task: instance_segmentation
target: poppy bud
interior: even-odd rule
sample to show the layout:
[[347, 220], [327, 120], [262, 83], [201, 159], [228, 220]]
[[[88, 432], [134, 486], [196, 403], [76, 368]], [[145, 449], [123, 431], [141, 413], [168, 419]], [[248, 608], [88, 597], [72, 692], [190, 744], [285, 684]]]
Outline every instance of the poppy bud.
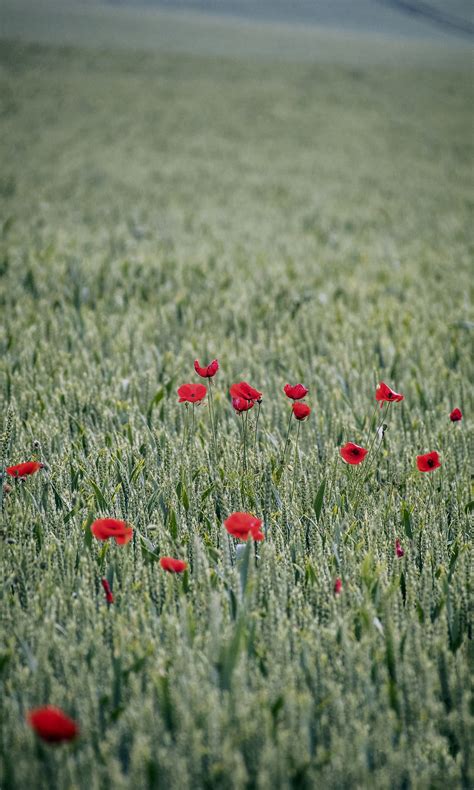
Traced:
[[108, 581], [105, 577], [101, 579], [102, 586], [104, 590], [107, 603], [110, 605], [110, 604], [114, 603], [114, 597]]
[[403, 548], [402, 547], [399, 539], [397, 538], [395, 542], [395, 548], [397, 557], [399, 558], [403, 557], [405, 553]]
[[334, 584], [334, 593], [337, 597], [342, 591], [342, 580], [338, 577], [337, 577]]

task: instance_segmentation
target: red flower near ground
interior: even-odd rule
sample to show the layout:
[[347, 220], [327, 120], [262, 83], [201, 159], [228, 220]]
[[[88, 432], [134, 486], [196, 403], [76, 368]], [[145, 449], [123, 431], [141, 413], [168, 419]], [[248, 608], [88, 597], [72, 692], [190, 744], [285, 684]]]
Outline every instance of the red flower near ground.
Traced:
[[197, 384], [184, 384], [179, 387], [177, 391], [179, 398], [179, 402], [183, 402], [196, 403], [202, 401], [208, 391], [205, 385], [199, 383]]
[[30, 462], [21, 463], [17, 465], [8, 467], [6, 470], [7, 474], [13, 477], [18, 478], [26, 477], [35, 473], [40, 469], [44, 468], [44, 464], [38, 462], [32, 461], [28, 461]]
[[340, 450], [340, 454], [345, 461], [350, 464], [355, 465], [361, 463], [364, 459], [367, 454], [368, 450], [361, 447], [352, 442], [347, 442]]
[[244, 381], [239, 383], [233, 384], [230, 388], [230, 394], [232, 398], [241, 398], [248, 401], [260, 401], [262, 398], [262, 393], [255, 389], [250, 385]]
[[419, 471], [424, 472], [428, 472], [433, 471], [441, 466], [439, 455], [437, 451], [433, 451], [426, 454], [417, 456], [417, 466]]
[[404, 400], [404, 395], [397, 393], [388, 386], [384, 382], [380, 382], [376, 389], [376, 400], [381, 402], [381, 408], [384, 402], [398, 402]]
[[107, 603], [110, 604], [114, 603], [114, 597], [110, 587], [110, 585], [107, 579], [106, 578], [102, 578], [101, 580], [102, 586], [104, 590]]
[[334, 593], [335, 595], [339, 595], [342, 591], [342, 581], [339, 577], [335, 579], [334, 588]]
[[103, 541], [111, 538], [115, 538], [117, 544], [121, 545], [126, 544], [131, 540], [133, 532], [133, 528], [129, 526], [126, 522], [120, 520], [109, 518], [95, 520], [91, 525], [91, 531], [96, 538]]
[[304, 385], [300, 384], [293, 385], [285, 384], [284, 391], [288, 398], [294, 400], [299, 400], [305, 397], [309, 391]]
[[176, 559], [169, 557], [162, 557], [160, 560], [160, 564], [163, 569], [168, 572], [173, 573], [181, 573], [185, 571], [188, 566], [186, 562], [182, 560]]
[[27, 715], [27, 721], [39, 737], [48, 742], [55, 743], [72, 740], [77, 736], [79, 729], [75, 722], [60, 709], [52, 705], [48, 705], [43, 707], [29, 711]]
[[230, 535], [246, 542], [251, 535], [255, 542], [264, 540], [264, 535], [260, 529], [262, 521], [251, 514], [244, 512], [234, 512], [224, 521], [224, 525]]
[[309, 416], [311, 412], [311, 408], [305, 403], [298, 402], [294, 402], [292, 406], [292, 411], [296, 419], [300, 421], [305, 420]]
[[450, 419], [453, 423], [454, 422], [462, 420], [462, 416], [463, 416], [461, 411], [459, 408], [455, 408], [450, 414]]
[[234, 397], [236, 398], [232, 398], [232, 406], [236, 412], [241, 413], [250, 409], [254, 407], [254, 401], [244, 399], [239, 397]]
[[396, 555], [398, 558], [402, 558], [405, 554], [404, 550], [401, 545], [400, 540], [397, 538], [395, 542], [395, 547]]
[[194, 360], [194, 369], [198, 375], [204, 378], [212, 378], [217, 372], [219, 368], [219, 364], [217, 359], [214, 359], [209, 365], [205, 367], [201, 367], [198, 360]]

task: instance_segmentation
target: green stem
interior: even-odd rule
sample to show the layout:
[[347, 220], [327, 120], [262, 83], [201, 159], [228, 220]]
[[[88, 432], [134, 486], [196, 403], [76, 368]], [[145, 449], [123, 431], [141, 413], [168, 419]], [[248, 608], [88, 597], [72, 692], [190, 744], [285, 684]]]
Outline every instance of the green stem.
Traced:
[[209, 378], [209, 413], [211, 426], [211, 430], [213, 438], [214, 449], [215, 457], [216, 463], [217, 461], [218, 454], [217, 449], [217, 434], [215, 418], [215, 414], [213, 397], [212, 388], [212, 380], [213, 379]]
[[298, 462], [298, 443], [300, 431], [301, 423], [302, 422], [298, 421], [297, 432], [295, 443], [294, 456], [293, 479], [292, 484], [291, 495], [290, 499], [293, 500], [294, 491], [295, 487], [296, 479], [296, 473]]
[[255, 426], [255, 451], [257, 451], [258, 428], [259, 418], [260, 414], [261, 402], [258, 402], [258, 408]]
[[380, 440], [378, 446], [376, 446], [375, 451], [372, 455], [370, 455], [375, 442], [379, 436], [380, 429], [382, 428], [387, 417], [389, 408], [391, 404], [388, 401], [380, 423], [377, 427], [366, 457], [370, 459], [368, 464], [366, 465], [365, 470], [361, 469], [361, 474], [359, 475], [359, 479], [356, 483], [354, 495], [354, 511], [358, 506], [363, 485], [368, 479], [372, 467], [374, 462], [377, 457], [383, 442], [383, 435]]
[[284, 464], [286, 453], [288, 447], [290, 435], [292, 424], [292, 419], [293, 413], [291, 410], [290, 413], [287, 432], [286, 439], [280, 463], [281, 467]]

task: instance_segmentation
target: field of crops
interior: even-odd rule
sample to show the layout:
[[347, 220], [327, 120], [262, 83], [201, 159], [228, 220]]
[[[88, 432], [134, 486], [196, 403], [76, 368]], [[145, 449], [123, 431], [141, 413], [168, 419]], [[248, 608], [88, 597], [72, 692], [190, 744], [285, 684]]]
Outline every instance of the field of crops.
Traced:
[[[21, 480], [5, 472], [1, 510], [0, 787], [69, 790], [227, 788], [470, 788], [473, 783], [469, 755], [472, 702], [469, 689], [469, 641], [472, 637], [469, 444], [472, 440], [472, 314], [468, 294], [472, 269], [471, 76], [462, 63], [375, 65], [324, 60], [292, 63], [159, 52], [70, 48], [8, 41], [0, 47], [0, 210], [0, 468], [34, 460], [44, 466]], [[56, 705], [76, 723], [75, 737], [54, 745], [36, 733], [28, 714], [44, 705]], [[223, 525], [232, 512], [249, 512], [262, 522], [256, 541], [235, 539]], [[232, 406], [229, 387], [244, 380], [259, 390], [262, 400], [240, 416]], [[123, 546], [90, 527], [104, 517], [123, 520], [134, 532]], [[300, 381], [308, 388], [309, 418], [297, 421], [283, 387]], [[196, 406], [178, 402], [177, 388], [184, 383], [206, 385], [207, 396]], [[349, 441], [371, 450], [360, 464], [345, 463], [339, 449]], [[374, 392], [382, 380], [405, 397], [380, 409]], [[220, 368], [212, 379], [199, 378], [192, 363], [216, 359]], [[416, 456], [438, 451], [441, 467], [419, 472]], [[162, 557], [185, 561], [184, 572], [166, 572]], [[462, 410], [462, 420], [449, 419], [454, 407]]]

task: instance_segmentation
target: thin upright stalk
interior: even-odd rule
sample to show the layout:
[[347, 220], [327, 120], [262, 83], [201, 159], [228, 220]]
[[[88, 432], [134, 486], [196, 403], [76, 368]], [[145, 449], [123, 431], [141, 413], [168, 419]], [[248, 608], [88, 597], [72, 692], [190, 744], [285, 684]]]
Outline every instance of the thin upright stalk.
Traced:
[[258, 426], [260, 413], [261, 403], [262, 402], [258, 401], [258, 408], [255, 426], [255, 441], [254, 445], [255, 447], [255, 451], [257, 451], [258, 430]]
[[291, 494], [291, 502], [293, 498], [296, 480], [296, 472], [298, 465], [298, 445], [301, 423], [299, 420], [298, 422], [296, 439], [295, 442], [294, 455], [293, 476]]
[[286, 439], [280, 463], [281, 467], [284, 464], [286, 453], [288, 447], [290, 435], [292, 424], [292, 419], [293, 413], [294, 412], [290, 411]]

